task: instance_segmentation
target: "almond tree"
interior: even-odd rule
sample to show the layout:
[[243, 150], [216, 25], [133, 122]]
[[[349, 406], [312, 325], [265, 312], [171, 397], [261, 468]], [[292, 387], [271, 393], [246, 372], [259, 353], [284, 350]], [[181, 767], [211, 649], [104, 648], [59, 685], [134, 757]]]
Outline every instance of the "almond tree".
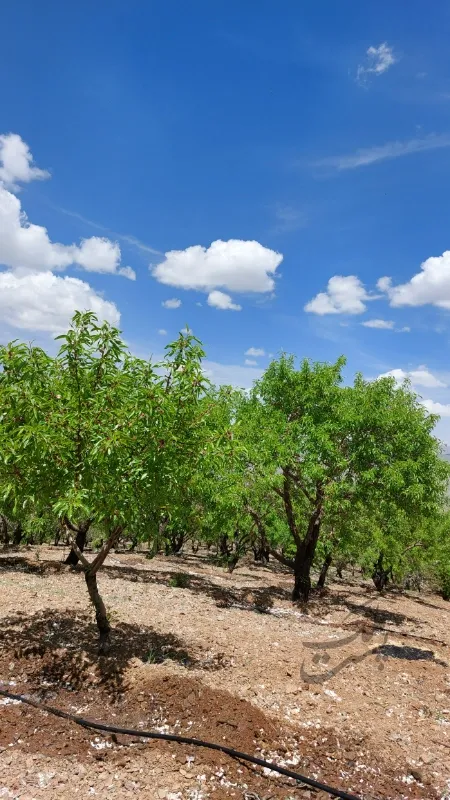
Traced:
[[[397, 388], [392, 378], [368, 382], [357, 376], [353, 386], [341, 386], [344, 361], [341, 357], [335, 364], [312, 364], [305, 359], [297, 370], [293, 357], [284, 356], [272, 363], [255, 386], [248, 400], [242, 403], [239, 412], [239, 435], [248, 452], [248, 472], [257, 486], [255, 497], [265, 492], [283, 515], [291, 543], [289, 551], [280, 552], [278, 537], [273, 537], [270, 527], [264, 531], [270, 542], [272, 555], [295, 572], [293, 599], [307, 601], [311, 587], [311, 568], [324, 524], [339, 515], [345, 518], [362, 503], [366, 512], [387, 517], [390, 508], [400, 509], [407, 518], [433, 514], [439, 506], [447, 485], [448, 467], [440, 458], [439, 442], [431, 435], [437, 418], [428, 414], [407, 385]], [[259, 508], [252, 510], [259, 517]]]
[[[201, 363], [204, 351], [190, 333], [168, 346], [166, 358], [157, 366], [131, 356], [125, 348], [118, 330], [106, 323], [100, 324], [92, 313], [76, 312], [69, 332], [60, 337], [61, 347], [57, 356], [52, 358], [39, 348], [14, 342], [0, 349], [0, 488], [4, 502], [12, 500], [15, 509], [50, 510], [60, 518], [70, 537], [74, 562], [78, 560], [84, 573], [90, 599], [94, 607], [100, 636], [100, 650], [105, 651], [110, 631], [106, 610], [98, 590], [97, 573], [111, 549], [125, 530], [142, 530], [158, 521], [170, 505], [175, 506], [181, 497], [180, 487], [186, 484], [197, 467], [201, 453], [205, 456], [215, 447], [207, 425], [208, 405]], [[82, 545], [90, 525], [94, 523], [105, 530], [104, 544], [92, 561], [85, 556]]]

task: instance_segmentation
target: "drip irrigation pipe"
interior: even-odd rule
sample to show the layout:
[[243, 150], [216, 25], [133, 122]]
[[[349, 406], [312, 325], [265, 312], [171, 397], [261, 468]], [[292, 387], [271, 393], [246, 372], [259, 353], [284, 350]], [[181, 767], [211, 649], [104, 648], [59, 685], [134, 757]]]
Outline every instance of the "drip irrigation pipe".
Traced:
[[269, 769], [282, 775], [312, 787], [326, 792], [333, 797], [343, 800], [362, 800], [356, 796], [347, 792], [329, 786], [321, 782], [275, 764], [239, 751], [224, 745], [208, 742], [200, 739], [171, 734], [131, 729], [91, 721], [64, 711], [38, 702], [29, 697], [13, 693], [0, 688], [0, 695], [6, 698], [27, 704], [43, 712], [68, 720], [86, 728], [117, 734], [143, 738], [170, 741], [192, 746], [197, 746], [221, 752], [234, 758], [249, 762], [258, 766]]

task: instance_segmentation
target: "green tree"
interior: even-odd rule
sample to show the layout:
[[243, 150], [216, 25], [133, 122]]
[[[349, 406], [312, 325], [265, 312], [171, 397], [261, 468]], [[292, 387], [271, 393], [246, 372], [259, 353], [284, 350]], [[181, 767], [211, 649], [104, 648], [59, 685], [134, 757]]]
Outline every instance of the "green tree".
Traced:
[[255, 386], [248, 400], [242, 403], [239, 414], [240, 434], [248, 454], [248, 472], [259, 488], [256, 494], [267, 493], [283, 514], [291, 543], [280, 552], [280, 528], [274, 539], [270, 528], [266, 528], [273, 556], [294, 571], [293, 599], [307, 601], [311, 587], [310, 574], [321, 532], [338, 518], [349, 519], [353, 509], [362, 504], [368, 515], [381, 513], [386, 518], [392, 506], [409, 518], [435, 513], [439, 505], [448, 481], [448, 469], [440, 457], [439, 442], [431, 435], [437, 418], [427, 413], [407, 385], [397, 388], [392, 378], [368, 382], [358, 375], [352, 386], [342, 386], [343, 357], [334, 364], [311, 363], [305, 359], [297, 370], [293, 357], [285, 356], [272, 363]]
[[[182, 335], [168, 347], [164, 362], [155, 366], [130, 355], [122, 341], [118, 330], [106, 323], [100, 325], [93, 314], [76, 312], [70, 331], [60, 337], [61, 348], [54, 359], [38, 348], [14, 342], [0, 349], [0, 485], [3, 502], [12, 502], [15, 512], [32, 510], [38, 514], [51, 512], [61, 519], [69, 535], [73, 551], [83, 569], [90, 599], [94, 607], [100, 636], [100, 650], [106, 649], [110, 631], [106, 610], [98, 590], [97, 573], [111, 549], [126, 529], [142, 531], [157, 526], [169, 507], [175, 508], [183, 502], [185, 488], [198, 467], [199, 459], [214, 449], [208, 418], [209, 408], [201, 361], [204, 353], [192, 334]], [[104, 544], [93, 560], [88, 561], [76, 539], [93, 524], [104, 530]]]

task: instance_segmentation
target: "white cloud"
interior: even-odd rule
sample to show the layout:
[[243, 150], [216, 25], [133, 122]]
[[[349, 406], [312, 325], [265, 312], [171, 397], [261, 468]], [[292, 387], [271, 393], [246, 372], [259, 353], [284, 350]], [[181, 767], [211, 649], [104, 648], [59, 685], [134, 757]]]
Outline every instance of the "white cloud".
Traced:
[[20, 273], [54, 270], [62, 270], [73, 264], [80, 266], [88, 271], [123, 275], [129, 278], [135, 279], [135, 272], [128, 267], [120, 268], [121, 253], [119, 245], [101, 237], [93, 237], [82, 240], [80, 245], [65, 245], [51, 241], [45, 227], [29, 223], [18, 198], [0, 184], [0, 264]]
[[217, 287], [239, 292], [269, 292], [273, 290], [275, 273], [284, 256], [254, 241], [232, 240], [225, 241], [217, 240], [212, 243], [208, 249], [198, 244], [181, 251], [170, 251], [165, 254], [165, 260], [152, 269], [153, 276], [161, 283], [185, 289], [194, 289], [208, 292]]
[[180, 307], [182, 303], [179, 299], [175, 298], [171, 298], [162, 302], [162, 306], [168, 309], [176, 309]]
[[333, 156], [327, 157], [315, 162], [315, 166], [331, 167], [340, 171], [348, 169], [352, 169], [386, 160], [450, 146], [450, 135], [446, 134], [438, 135], [431, 134], [431, 135], [406, 141], [399, 141], [389, 142], [384, 145], [358, 149], [355, 153], [344, 155]]
[[240, 388], [247, 389], [251, 387], [253, 382], [261, 377], [263, 373], [262, 369], [247, 365], [246, 366], [220, 363], [206, 360], [204, 363], [204, 371], [207, 377], [216, 385], [231, 385]]
[[240, 305], [233, 303], [232, 298], [227, 294], [218, 290], [214, 290], [209, 293], [207, 300], [208, 305], [217, 308], [221, 310], [230, 310], [239, 311], [243, 309]]
[[440, 256], [427, 258], [421, 265], [421, 271], [417, 273], [406, 283], [393, 286], [390, 278], [381, 278], [378, 282], [378, 287], [388, 294], [391, 306], [420, 306], [428, 304], [443, 308], [450, 309], [450, 251], [446, 251]]
[[0, 316], [3, 321], [14, 327], [29, 330], [59, 333], [67, 328], [75, 310], [90, 310], [95, 312], [99, 318], [116, 325], [120, 322], [120, 314], [114, 303], [106, 301], [85, 282], [71, 277], [59, 277], [49, 272], [42, 272], [35, 274], [17, 275], [10, 271], [0, 272]]
[[447, 385], [434, 375], [424, 366], [419, 366], [416, 370], [406, 371], [399, 368], [391, 370], [378, 376], [379, 378], [388, 377], [393, 377], [398, 384], [401, 384], [404, 380], [409, 379], [414, 386], [433, 388], [444, 387]]
[[253, 357], [260, 357], [265, 356], [265, 350], [261, 348], [250, 347], [246, 352], [245, 350], [245, 355]]
[[364, 64], [358, 65], [356, 78], [358, 83], [365, 83], [368, 75], [373, 75], [378, 76], [386, 72], [392, 66], [399, 60], [394, 55], [393, 48], [385, 42], [376, 47], [370, 46], [366, 52], [366, 59]]
[[428, 399], [422, 401], [422, 405], [426, 408], [429, 413], [439, 415], [443, 417], [450, 417], [450, 404], [444, 404]]
[[411, 328], [409, 326], [405, 326], [397, 330], [397, 332], [407, 333], [411, 332]]
[[392, 330], [394, 327], [394, 323], [395, 322], [381, 319], [373, 319], [360, 323], [364, 326], [369, 328], [378, 329]]
[[27, 183], [34, 180], [42, 180], [50, 177], [49, 172], [33, 166], [33, 159], [28, 146], [19, 135], [11, 133], [4, 135], [0, 135], [0, 181], [10, 188], [16, 190], [19, 188], [18, 183]]
[[166, 336], [167, 335], [167, 331], [164, 329], [159, 329], [158, 332], [158, 334], [162, 336]]
[[245, 359], [244, 363], [248, 366], [257, 366], [258, 364], [258, 362], [256, 360], [252, 359]]
[[392, 281], [390, 277], [385, 276], [379, 279], [376, 284], [378, 289], [383, 292], [388, 292], [391, 286]]
[[76, 263], [88, 271], [103, 273], [116, 273], [122, 275], [130, 279], [135, 280], [136, 276], [134, 271], [129, 267], [119, 267], [121, 255], [120, 247], [117, 243], [101, 237], [92, 237], [82, 240], [76, 256]]
[[364, 286], [357, 276], [334, 276], [328, 281], [327, 290], [318, 294], [309, 302], [305, 306], [305, 311], [320, 315], [345, 313], [350, 314], [362, 314], [366, 309], [365, 301], [372, 299], [368, 294]]
[[306, 213], [302, 210], [288, 205], [277, 204], [275, 208], [275, 217], [276, 221], [275, 230], [276, 233], [287, 233], [295, 231], [305, 227], [308, 221]]

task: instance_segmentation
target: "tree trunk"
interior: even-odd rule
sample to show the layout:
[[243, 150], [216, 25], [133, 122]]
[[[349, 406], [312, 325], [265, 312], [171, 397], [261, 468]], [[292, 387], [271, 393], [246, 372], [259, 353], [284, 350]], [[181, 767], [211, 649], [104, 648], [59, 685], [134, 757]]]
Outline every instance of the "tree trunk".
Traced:
[[[79, 525], [77, 530], [75, 542], [80, 551], [83, 552], [86, 545], [87, 536], [91, 522], [91, 520], [87, 520]], [[78, 562], [80, 560], [72, 548], [64, 562], [65, 564], [75, 566]]]
[[185, 536], [184, 532], [171, 532], [168, 534], [166, 534], [165, 553], [166, 556], [179, 553], [183, 547]]
[[13, 536], [13, 542], [16, 547], [20, 545], [22, 538], [23, 534], [23, 530], [21, 522], [17, 522], [14, 529]]
[[328, 553], [325, 558], [320, 572], [319, 578], [317, 582], [317, 588], [322, 589], [324, 588], [327, 575], [330, 566], [332, 562], [332, 557], [331, 553]]
[[300, 600], [307, 603], [311, 589], [311, 579], [310, 574], [320, 533], [322, 513], [322, 506], [321, 501], [316, 507], [310, 518], [306, 535], [302, 542], [297, 546], [297, 550], [294, 562], [294, 572], [295, 580], [292, 595], [293, 602]]
[[8, 548], [9, 542], [9, 534], [7, 520], [6, 516], [0, 513], [0, 537], [4, 546]]
[[374, 569], [372, 575], [372, 579], [377, 590], [381, 592], [385, 589], [389, 581], [389, 578], [392, 574], [392, 569], [385, 569], [383, 564], [384, 554], [380, 552], [378, 559], [374, 566]]
[[311, 579], [310, 575], [315, 553], [319, 532], [318, 530], [316, 536], [309, 541], [305, 540], [297, 551], [294, 561], [294, 588], [292, 594], [292, 598], [293, 602], [300, 601], [307, 603], [311, 589]]
[[229, 543], [227, 534], [222, 534], [219, 539], [218, 546], [218, 553], [222, 556], [228, 557], [231, 549]]
[[95, 609], [96, 621], [99, 632], [99, 654], [105, 654], [109, 643], [110, 627], [105, 606], [98, 590], [96, 573], [92, 573], [88, 569], [85, 573], [85, 579], [90, 599]]

